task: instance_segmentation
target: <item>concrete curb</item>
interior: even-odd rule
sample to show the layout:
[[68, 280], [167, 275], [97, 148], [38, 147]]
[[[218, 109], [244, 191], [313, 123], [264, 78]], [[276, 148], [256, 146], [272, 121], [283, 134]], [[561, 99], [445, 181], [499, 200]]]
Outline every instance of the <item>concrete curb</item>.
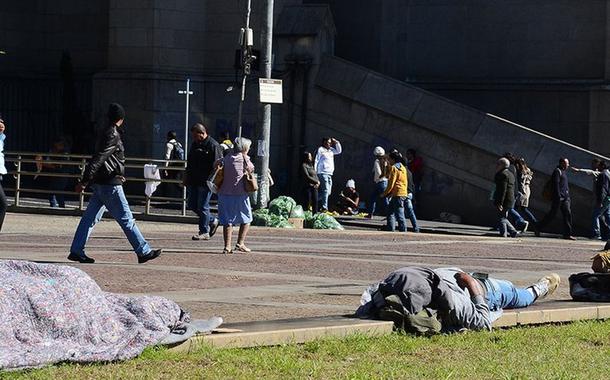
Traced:
[[494, 322], [494, 327], [507, 327], [553, 323], [570, 322], [582, 320], [601, 320], [610, 318], [610, 305], [606, 305], [563, 308], [535, 309], [532, 310], [524, 309], [520, 311], [510, 311], [504, 312], [502, 316]]
[[194, 337], [170, 349], [176, 352], [191, 352], [205, 344], [225, 348], [241, 348], [280, 345], [285, 344], [300, 344], [324, 337], [344, 337], [355, 333], [359, 333], [371, 336], [379, 336], [388, 334], [393, 331], [393, 322], [361, 319], [338, 316], [254, 322], [230, 324], [221, 326], [232, 331], [241, 330], [237, 332], [216, 333]]
[[[172, 351], [189, 353], [206, 344], [221, 348], [241, 348], [270, 346], [286, 344], [299, 344], [325, 337], [343, 337], [356, 333], [364, 334], [370, 336], [379, 336], [390, 334], [393, 330], [393, 322], [385, 321], [361, 319], [342, 316], [329, 316], [324, 317], [239, 323], [225, 325], [217, 332], [207, 335], [197, 336], [171, 348]], [[493, 323], [493, 328], [502, 328], [553, 323], [570, 322], [582, 320], [601, 320], [610, 318], [610, 304], [587, 304], [583, 306], [569, 307], [575, 303], [570, 302], [566, 307], [556, 307], [556, 303], [551, 303], [547, 309], [542, 307], [527, 309], [505, 311], [501, 317]]]

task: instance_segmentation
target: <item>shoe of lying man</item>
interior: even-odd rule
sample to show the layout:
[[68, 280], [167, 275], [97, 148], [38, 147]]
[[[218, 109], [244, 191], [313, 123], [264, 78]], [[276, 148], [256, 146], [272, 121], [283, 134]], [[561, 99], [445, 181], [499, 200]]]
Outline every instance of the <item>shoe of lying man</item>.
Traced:
[[554, 293], [558, 287], [560, 283], [560, 279], [559, 275], [555, 273], [550, 274], [545, 276], [540, 279], [534, 284], [530, 287], [534, 289], [537, 296], [537, 300], [543, 299], [550, 295]]

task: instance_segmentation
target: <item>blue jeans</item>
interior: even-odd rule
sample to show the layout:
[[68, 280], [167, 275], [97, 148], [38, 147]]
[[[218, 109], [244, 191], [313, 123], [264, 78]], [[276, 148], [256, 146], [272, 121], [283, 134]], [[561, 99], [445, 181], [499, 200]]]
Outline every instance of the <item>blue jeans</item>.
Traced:
[[516, 211], [514, 207], [508, 210], [509, 215], [513, 217], [515, 222], [515, 226], [518, 227], [523, 227], [525, 223], [525, 219]]
[[[601, 233], [600, 224], [600, 218], [603, 217], [605, 218], [605, 223], [610, 223], [610, 200], [606, 199], [602, 204], [601, 207], [596, 206], [593, 211], [592, 217], [592, 221], [593, 237], [602, 237], [602, 235], [607, 235], [607, 231], [603, 234]], [[603, 236], [604, 238], [608, 238], [608, 236]]]
[[93, 194], [89, 201], [87, 208], [82, 217], [77, 228], [70, 250], [70, 252], [83, 256], [85, 253], [85, 245], [95, 225], [102, 217], [105, 210], [107, 209], [115, 220], [119, 223], [135, 252], [139, 257], [149, 253], [151, 249], [149, 245], [142, 235], [136, 224], [121, 185], [104, 185], [92, 184]]
[[398, 197], [394, 196], [396, 197], [392, 197], [389, 203], [389, 210], [387, 220], [388, 225], [387, 228], [390, 231], [395, 231], [396, 226], [396, 222], [398, 222], [398, 229], [401, 233], [406, 231], [406, 221], [404, 211], [404, 204], [406, 197]]
[[517, 231], [508, 219], [508, 215], [509, 211], [498, 211], [499, 222], [498, 229], [500, 236], [506, 237], [508, 235], [513, 235], [517, 233]]
[[536, 298], [532, 292], [524, 288], [517, 288], [509, 281], [490, 278], [483, 281], [486, 288], [486, 299], [491, 311], [497, 311], [501, 309], [508, 309], [523, 308], [533, 304]]
[[320, 181], [320, 185], [318, 190], [318, 194], [319, 208], [321, 209], [328, 210], [328, 200], [331, 193], [332, 187], [332, 175], [328, 174], [317, 174]]
[[409, 193], [404, 202], [405, 213], [412, 225], [413, 229], [415, 232], [419, 232], [419, 229], [412, 201], [413, 197], [413, 193]]
[[528, 207], [519, 206], [518, 208], [518, 212], [521, 214], [522, 214], [528, 219], [535, 224], [539, 221], [537, 219], [529, 209]]
[[379, 197], [386, 191], [388, 180], [381, 180], [375, 184], [375, 188], [370, 201], [369, 213], [372, 217], [376, 211], [377, 201], [381, 200], [383, 204], [384, 208], [383, 207], [382, 213], [387, 212], [389, 201], [387, 197], [381, 198]]
[[187, 194], [188, 206], [199, 218], [199, 234], [209, 233], [210, 229], [210, 224], [216, 219], [210, 216], [210, 201], [212, 193], [207, 186], [191, 186], [187, 187]]

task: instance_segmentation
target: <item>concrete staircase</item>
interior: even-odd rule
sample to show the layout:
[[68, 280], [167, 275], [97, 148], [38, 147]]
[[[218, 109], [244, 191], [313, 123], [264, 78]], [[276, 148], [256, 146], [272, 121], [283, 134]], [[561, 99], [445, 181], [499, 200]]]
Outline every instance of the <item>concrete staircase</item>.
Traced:
[[[424, 159], [426, 169], [421, 197], [418, 206], [418, 215], [428, 219], [438, 218], [440, 212], [447, 211], [461, 216], [464, 224], [491, 224], [496, 220], [489, 199], [496, 159], [506, 151], [523, 156], [535, 172], [532, 188], [531, 207], [539, 217], [550, 207], [541, 197], [542, 188], [560, 157], [568, 157], [574, 166], [588, 168], [593, 157], [607, 158], [493, 115], [472, 108], [380, 74], [333, 56], [325, 56], [320, 64], [307, 113], [307, 127], [309, 131], [307, 141], [309, 145], [317, 144], [319, 137], [330, 135], [341, 139], [345, 152], [336, 158], [335, 187], [336, 192], [350, 178], [356, 179], [362, 194], [368, 197], [372, 176], [372, 150], [377, 144], [386, 148], [397, 147], [403, 152], [409, 147], [415, 148]], [[573, 213], [578, 232], [587, 235], [589, 231], [591, 207], [591, 178], [577, 173], [570, 173]]]

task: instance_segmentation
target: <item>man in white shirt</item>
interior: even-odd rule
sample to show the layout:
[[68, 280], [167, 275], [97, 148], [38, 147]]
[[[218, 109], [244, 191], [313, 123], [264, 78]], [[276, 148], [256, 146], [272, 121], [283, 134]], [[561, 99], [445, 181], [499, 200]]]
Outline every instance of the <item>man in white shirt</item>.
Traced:
[[325, 137], [322, 141], [322, 146], [319, 147], [317, 151], [314, 164], [320, 183], [318, 200], [320, 204], [320, 210], [324, 211], [328, 210], [328, 199], [331, 193], [332, 185], [332, 176], [334, 172], [334, 155], [338, 155], [342, 153], [342, 147], [339, 141], [333, 138]]

